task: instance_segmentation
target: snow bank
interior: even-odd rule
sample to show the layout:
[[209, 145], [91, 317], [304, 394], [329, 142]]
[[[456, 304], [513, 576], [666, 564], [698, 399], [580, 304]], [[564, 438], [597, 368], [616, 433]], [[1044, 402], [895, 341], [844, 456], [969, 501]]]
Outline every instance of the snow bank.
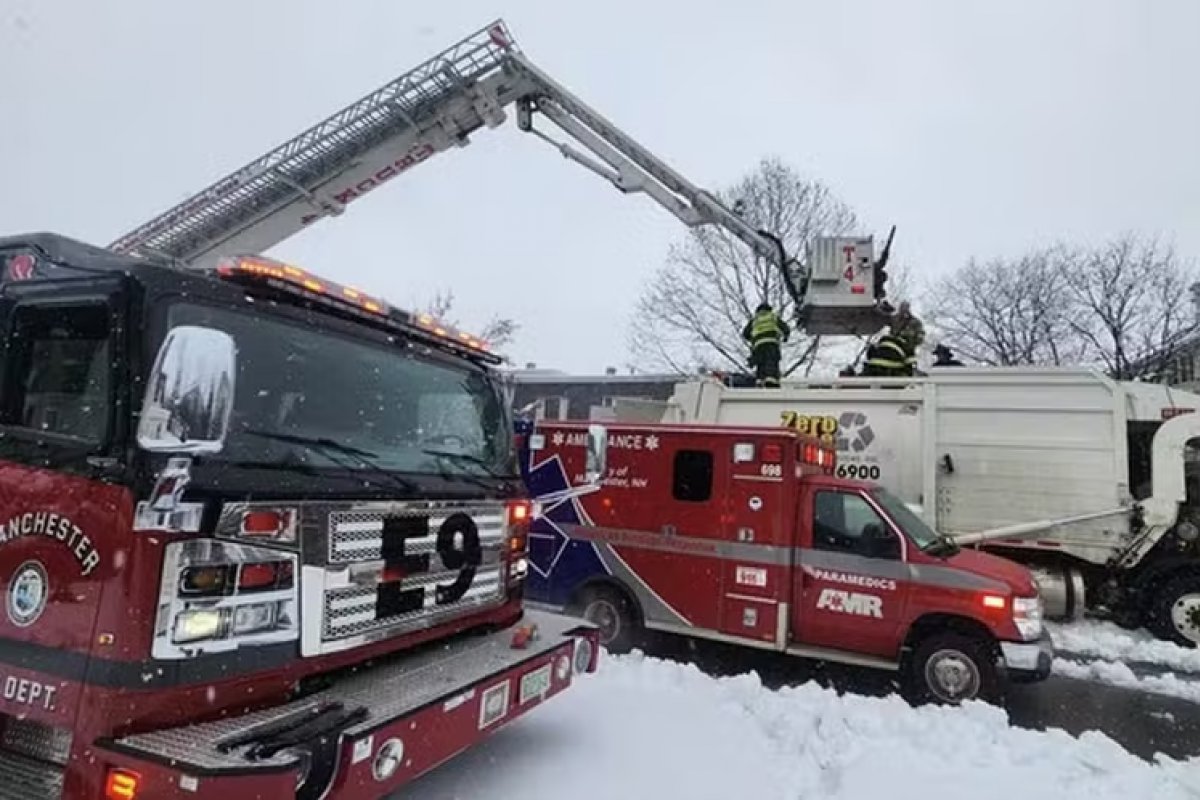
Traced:
[[1192, 679], [1182, 679], [1171, 673], [1156, 675], [1137, 675], [1127, 664], [1107, 661], [1094, 661], [1082, 663], [1056, 657], [1053, 666], [1053, 673], [1074, 679], [1095, 681], [1121, 687], [1179, 698], [1200, 704], [1200, 680]]
[[1076, 739], [1061, 731], [1037, 732], [1010, 727], [1003, 710], [977, 703], [957, 709], [929, 707], [913, 709], [897, 697], [877, 698], [837, 694], [812, 683], [776, 691], [765, 689], [755, 675], [711, 678], [694, 667], [635, 655], [605, 658], [600, 672], [414, 785], [404, 796], [430, 800], [469, 798], [483, 800], [630, 800], [674, 798], [693, 800], [937, 800], [941, 798], [984, 800], [1154, 799], [1169, 800], [1200, 797], [1200, 758], [1183, 763], [1163, 758], [1153, 765], [1137, 759], [1106, 736], [1091, 732]]
[[1078, 622], [1063, 624], [1046, 623], [1057, 649], [1070, 653], [1113, 661], [1154, 663], [1181, 672], [1190, 672], [1200, 674], [1200, 649], [1186, 649], [1174, 643], [1157, 639], [1147, 632], [1126, 630], [1110, 622], [1093, 620], [1083, 620]]

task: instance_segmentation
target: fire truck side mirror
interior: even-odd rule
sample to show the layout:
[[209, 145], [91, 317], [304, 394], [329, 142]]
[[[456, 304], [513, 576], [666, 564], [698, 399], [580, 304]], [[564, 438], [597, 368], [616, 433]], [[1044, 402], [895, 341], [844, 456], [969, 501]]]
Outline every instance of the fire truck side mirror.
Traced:
[[585, 479], [588, 484], [597, 484], [607, 472], [607, 452], [608, 438], [606, 426], [598, 424], [591, 424], [588, 428], [585, 474]]
[[179, 326], [171, 330], [158, 351], [144, 394], [137, 433], [138, 445], [148, 452], [187, 454], [216, 453], [223, 449], [233, 405], [236, 368], [236, 345], [226, 332], [198, 326]]

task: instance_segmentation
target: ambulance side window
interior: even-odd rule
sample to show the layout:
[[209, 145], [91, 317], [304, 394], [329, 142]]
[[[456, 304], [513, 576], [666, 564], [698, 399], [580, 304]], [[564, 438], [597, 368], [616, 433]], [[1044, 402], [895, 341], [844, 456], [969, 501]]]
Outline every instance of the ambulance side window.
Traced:
[[112, 392], [112, 358], [109, 339], [109, 310], [105, 304], [82, 306], [18, 306], [15, 311], [5, 374], [4, 423], [96, 443], [106, 439], [110, 415]]
[[676, 500], [691, 502], [706, 502], [711, 498], [713, 479], [713, 456], [710, 451], [698, 450], [678, 450], [675, 455], [674, 460], [672, 486], [673, 496]]
[[886, 523], [869, 503], [859, 494], [837, 491], [818, 491], [814, 498], [813, 539], [815, 549], [838, 551], [866, 557], [900, 559], [899, 542]]

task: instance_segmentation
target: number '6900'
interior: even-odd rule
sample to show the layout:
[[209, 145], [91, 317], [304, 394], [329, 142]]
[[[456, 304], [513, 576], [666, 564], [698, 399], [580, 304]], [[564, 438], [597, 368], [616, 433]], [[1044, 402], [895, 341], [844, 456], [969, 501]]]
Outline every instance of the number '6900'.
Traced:
[[881, 473], [879, 465], [868, 464], [842, 463], [838, 465], [836, 473], [837, 477], [856, 480], [867, 480], [874, 481], [879, 480]]

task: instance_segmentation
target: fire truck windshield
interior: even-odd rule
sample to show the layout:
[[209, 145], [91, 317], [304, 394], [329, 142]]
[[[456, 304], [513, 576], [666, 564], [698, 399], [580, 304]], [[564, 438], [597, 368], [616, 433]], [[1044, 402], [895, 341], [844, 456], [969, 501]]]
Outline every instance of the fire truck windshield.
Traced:
[[[213, 460], [242, 464], [292, 466], [302, 469], [333, 469], [472, 477], [511, 476], [515, 469], [511, 435], [507, 425], [503, 395], [497, 381], [479, 366], [422, 348], [378, 342], [275, 317], [189, 303], [177, 303], [169, 310], [169, 325], [200, 325], [223, 330], [235, 339], [238, 362], [232, 418], [225, 447]], [[321, 442], [337, 446], [312, 446]]]

